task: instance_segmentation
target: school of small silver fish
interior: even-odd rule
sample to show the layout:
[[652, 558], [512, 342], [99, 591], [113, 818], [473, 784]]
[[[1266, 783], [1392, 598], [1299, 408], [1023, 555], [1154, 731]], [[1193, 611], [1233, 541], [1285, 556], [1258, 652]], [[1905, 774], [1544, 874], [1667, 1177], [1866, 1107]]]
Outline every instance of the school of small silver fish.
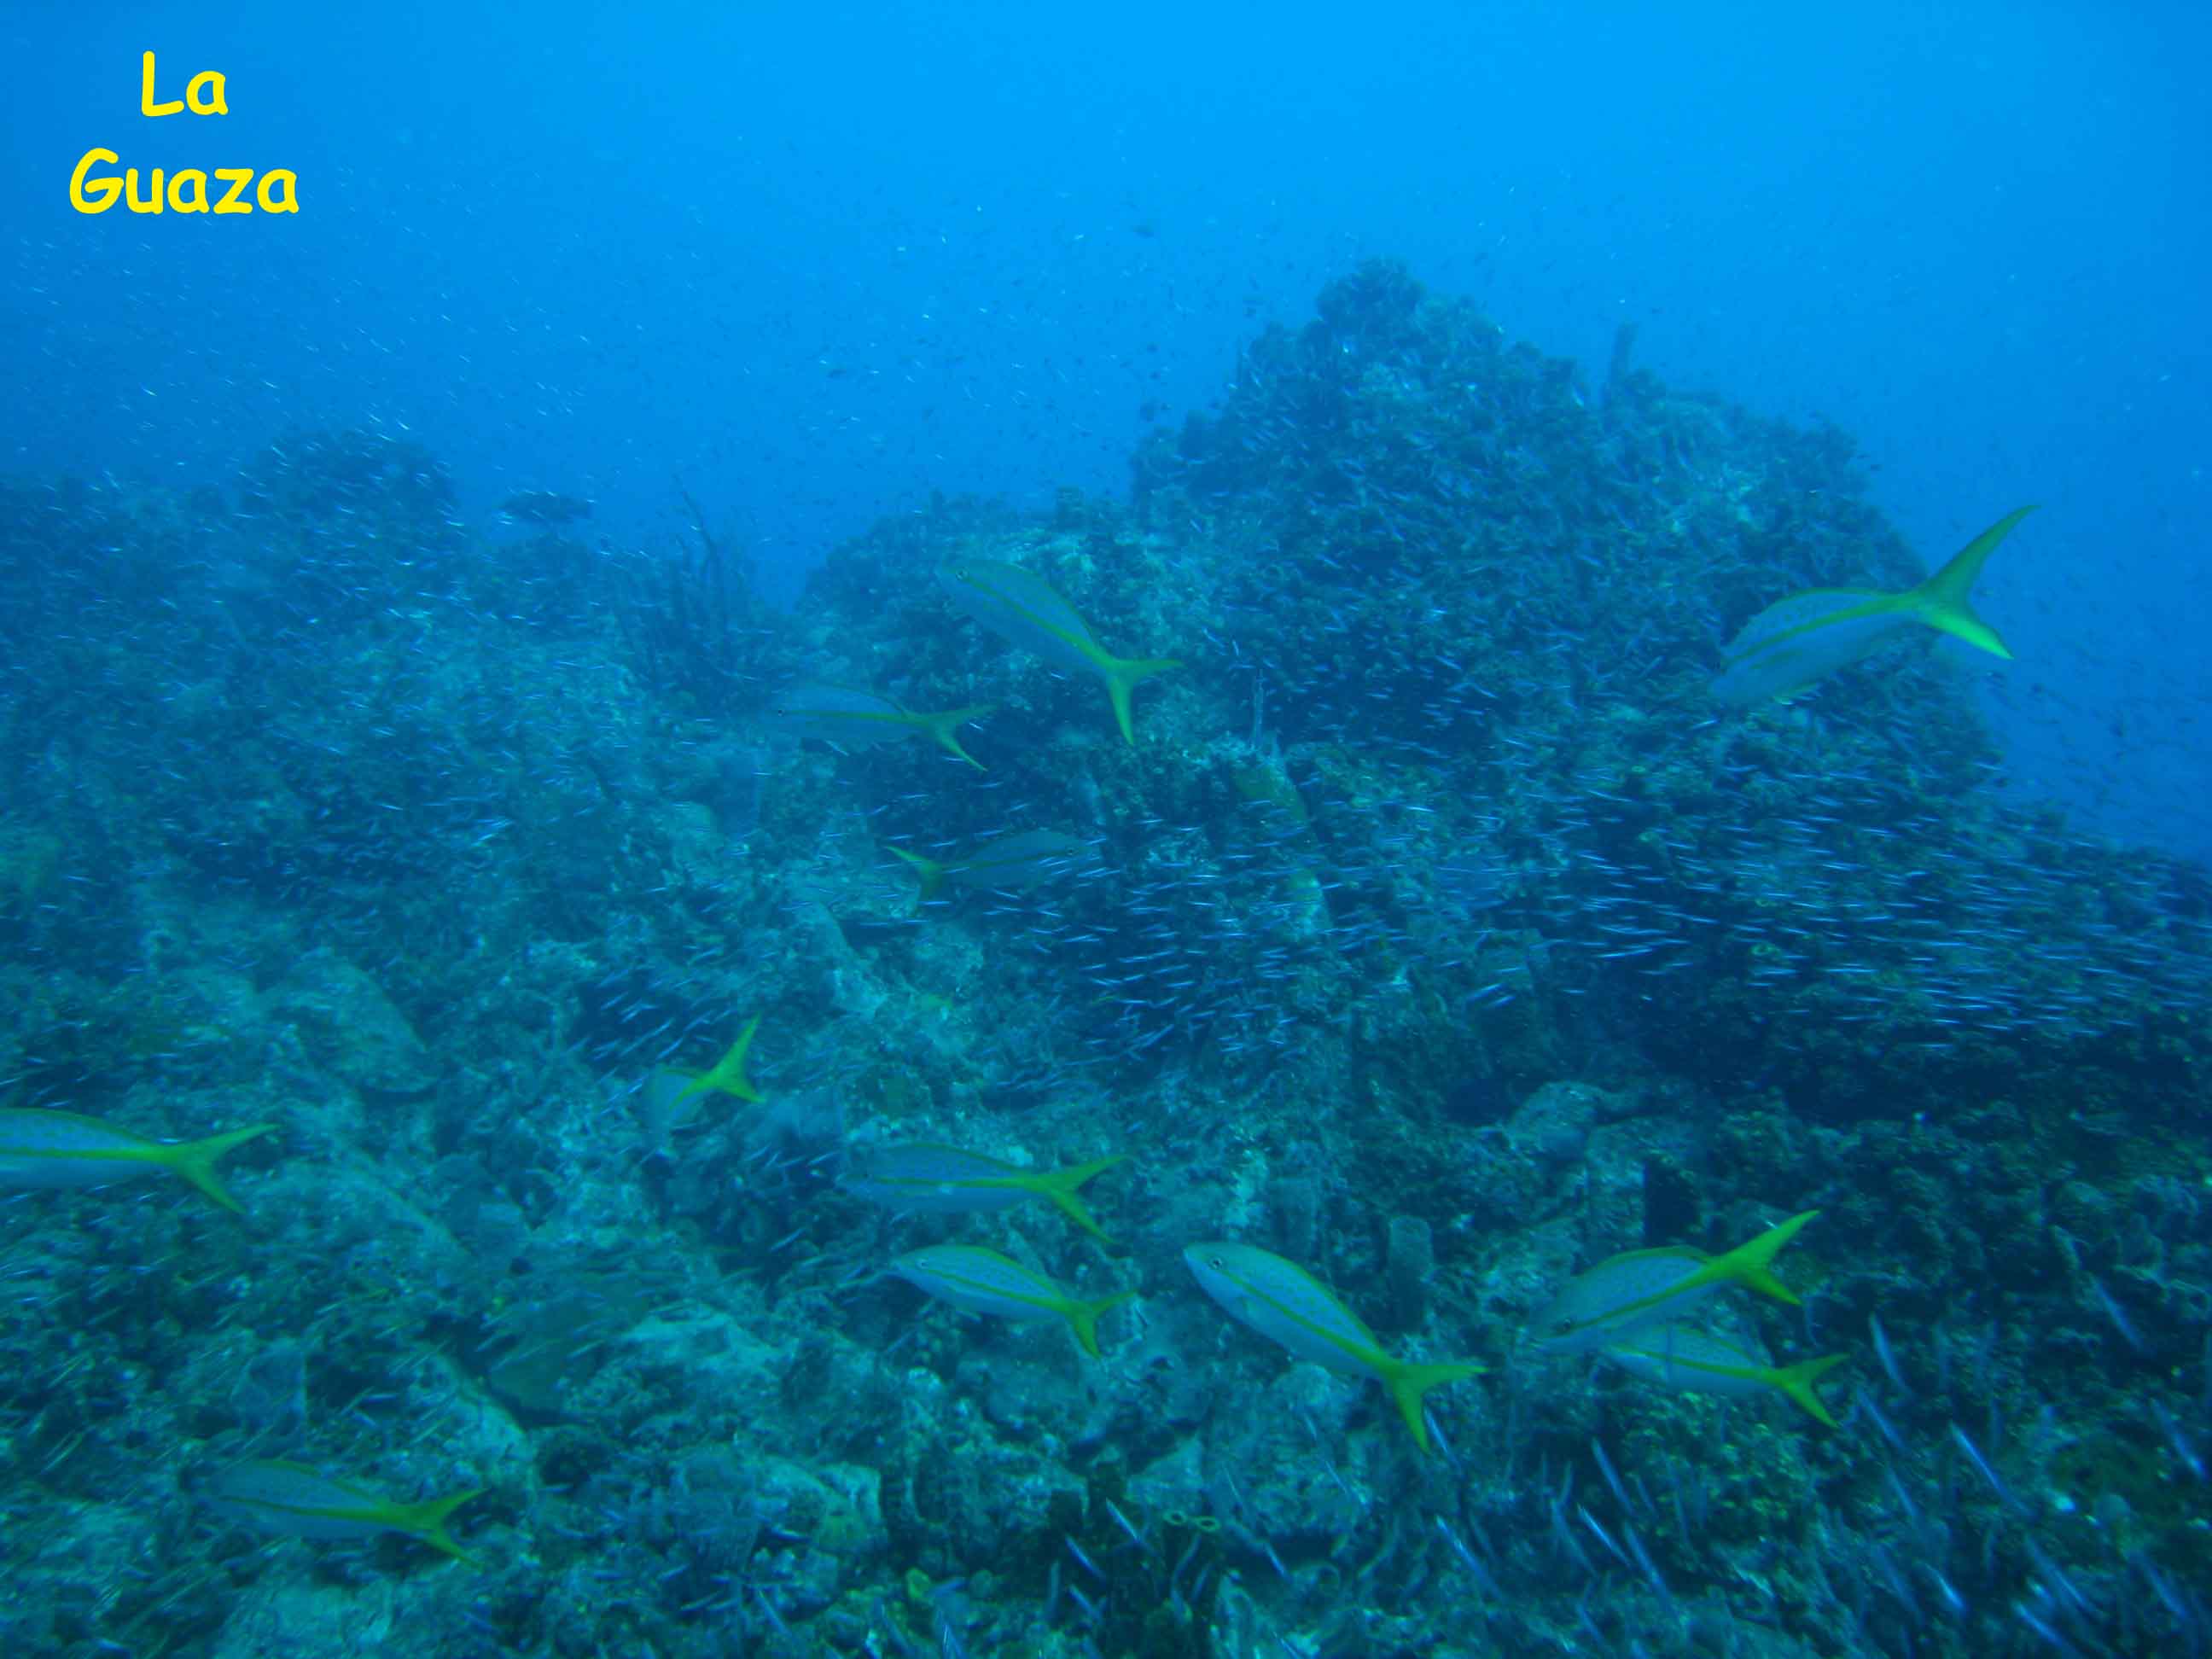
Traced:
[[[1998, 767], [1948, 726], [1924, 775], [1909, 719], [1826, 727], [1832, 708], [1948, 707], [1931, 675], [2012, 656], [1970, 595], [2032, 508], [2010, 510], [1918, 582], [1758, 588], [1728, 565], [1726, 641], [1693, 562], [1644, 632], [1597, 641], [1562, 628], [1558, 608], [1614, 579], [1564, 517], [1549, 558], [1491, 545], [1471, 513], [1455, 554], [1421, 566], [1408, 546], [1480, 491], [1430, 432], [1502, 416], [1478, 379], [1424, 386], [1378, 362], [1358, 395], [1413, 411], [1373, 464], [1310, 459], [1295, 432], [1257, 420], [1146, 452], [1139, 477], [1253, 557], [1187, 616], [1164, 603], [1200, 580], [1170, 527], [955, 532], [853, 590], [903, 622], [866, 641], [628, 617], [637, 676], [664, 675], [665, 725], [547, 646], [571, 726], [497, 716], [422, 740], [362, 815], [457, 814], [482, 864], [261, 858], [232, 830], [190, 843], [240, 890], [326, 901], [365, 939], [410, 878], [429, 894], [404, 923], [422, 953], [491, 964], [482, 1010], [458, 1007], [404, 945], [364, 969], [336, 936], [236, 946], [200, 1005], [147, 998], [148, 1078], [187, 1077], [228, 1020], [284, 1013], [249, 1063], [270, 1079], [343, 1078], [328, 1115], [224, 1088], [136, 1085], [64, 1103], [62, 1060], [30, 1055], [0, 1120], [0, 1187], [18, 1193], [18, 1320], [143, 1335], [127, 1369], [56, 1350], [0, 1419], [36, 1538], [56, 1480], [118, 1528], [173, 1500], [199, 1518], [189, 1550], [84, 1620], [88, 1653], [206, 1639], [252, 1550], [444, 1652], [1223, 1654], [2207, 1651], [2212, 1627], [2190, 1537], [2207, 1485], [2200, 1418], [2179, 1383], [2092, 1434], [2038, 1404], [1988, 1285], [2054, 1275], [2081, 1316], [2046, 1346], [2184, 1373], [2204, 1342], [2191, 1268], [2204, 1171], [2137, 1151], [2114, 1092], [2077, 1103], [1989, 1064], [1991, 1044], [2105, 1042], [2120, 985], [2142, 1004], [2128, 1060], [2197, 1086], [2182, 1037], [2212, 899], [2116, 858], [2100, 884], [2014, 881], [2059, 854], [2024, 816], [1997, 849], [1954, 834], [1944, 792]], [[1207, 521], [1231, 453], [1279, 456], [1369, 538], [1285, 548], [1283, 526]], [[1893, 1063], [1948, 1076], [1960, 1115], [1851, 1142], [1896, 1203], [1878, 1216], [1832, 1170]], [[2136, 1181], [2126, 1206], [2069, 1176], [2033, 1264], [1970, 1243], [2060, 1149]], [[258, 810], [334, 841], [346, 764], [276, 720], [296, 776], [252, 775]], [[163, 1434], [126, 1443], [105, 1427], [175, 1328], [209, 1332]], [[1723, 1032], [1747, 1056], [1726, 1098], [1668, 1103], [1636, 1063]], [[0, 930], [19, 927], [67, 860], [0, 828]], [[1506, 592], [1510, 636], [1471, 669], [1443, 569]], [[574, 811], [535, 816], [465, 781], [493, 753], [558, 777]], [[352, 698], [383, 732], [416, 732], [435, 694], [378, 665]], [[185, 951], [176, 921], [118, 887], [135, 975]], [[539, 936], [492, 925], [471, 901], [492, 872], [526, 872]], [[1759, 811], [1663, 811], [1650, 772], [1675, 763]], [[1539, 1000], [1583, 1023], [1588, 1084], [1568, 1084]], [[590, 504], [533, 493], [502, 510], [551, 533]], [[1270, 337], [1238, 371], [1261, 390], [1305, 348]], [[508, 1037], [514, 1057], [443, 1051], [466, 1017]], [[342, 611], [367, 581], [353, 548], [313, 601]], [[1928, 1271], [1910, 1283], [1871, 1267], [1881, 1227]], [[270, 1650], [306, 1651], [302, 1613], [270, 1609]], [[1638, 705], [1623, 686], [1668, 675], [1698, 700]], [[285, 1301], [276, 1282], [312, 1268], [327, 1294]], [[1540, 472], [1534, 450], [1509, 444], [1500, 476]], [[731, 873], [757, 839], [788, 855]]]

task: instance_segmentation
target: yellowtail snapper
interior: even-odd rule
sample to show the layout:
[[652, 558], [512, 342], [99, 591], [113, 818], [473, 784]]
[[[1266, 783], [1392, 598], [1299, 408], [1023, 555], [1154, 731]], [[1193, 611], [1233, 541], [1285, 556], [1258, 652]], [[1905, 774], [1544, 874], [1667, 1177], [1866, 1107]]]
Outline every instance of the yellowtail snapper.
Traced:
[[999, 890], [1023, 890], [1057, 878], [1097, 867], [1099, 859], [1091, 844], [1074, 836], [1050, 830], [1027, 830], [1000, 837], [958, 859], [934, 860], [894, 847], [889, 850], [916, 871], [921, 884], [919, 897], [926, 902], [948, 881], [956, 884]]
[[1927, 580], [1901, 592], [1864, 589], [1814, 589], [1783, 599], [1754, 616], [1725, 649], [1723, 672], [1713, 683], [1713, 693], [1721, 702], [1741, 707], [1789, 695], [1869, 654], [1918, 625], [1947, 633], [2002, 659], [2012, 654], [1997, 634], [1974, 612], [1968, 599], [1971, 589], [1988, 556], [2033, 507], [2022, 507], [1990, 526]]
[[1785, 1367], [1776, 1367], [1754, 1341], [1675, 1322], [1644, 1327], [1604, 1346], [1603, 1355], [1644, 1380], [1680, 1390], [1732, 1397], [1779, 1391], [1828, 1428], [1838, 1425], [1814, 1389], [1814, 1382], [1848, 1357], [1838, 1352]]
[[309, 1467], [284, 1461], [252, 1461], [232, 1466], [200, 1487], [199, 1497], [218, 1511], [273, 1534], [318, 1540], [357, 1539], [386, 1532], [402, 1533], [468, 1565], [479, 1565], [453, 1540], [445, 1525], [447, 1516], [484, 1489], [472, 1489], [442, 1498], [412, 1503], [398, 1502], [349, 1481], [333, 1478]]
[[981, 1247], [940, 1244], [907, 1253], [891, 1262], [890, 1271], [933, 1296], [965, 1311], [1018, 1320], [1059, 1317], [1066, 1320], [1085, 1353], [1100, 1357], [1095, 1322], [1105, 1312], [1134, 1297], [1131, 1290], [1095, 1299], [1073, 1296], [1048, 1277], [997, 1252]]
[[276, 1129], [276, 1124], [262, 1123], [198, 1140], [163, 1143], [100, 1120], [68, 1112], [32, 1108], [0, 1109], [0, 1188], [42, 1189], [99, 1187], [165, 1170], [182, 1178], [214, 1201], [234, 1212], [244, 1212], [216, 1174], [216, 1164], [234, 1148]]
[[1077, 1193], [1079, 1188], [1101, 1173], [1126, 1160], [1121, 1154], [1048, 1171], [1030, 1170], [950, 1146], [933, 1143], [910, 1143], [869, 1149], [842, 1183], [854, 1194], [893, 1208], [931, 1214], [969, 1214], [1007, 1208], [1039, 1197], [1050, 1200], [1075, 1224], [1103, 1243], [1111, 1243]]
[[1401, 1360], [1386, 1352], [1373, 1333], [1323, 1285], [1294, 1263], [1254, 1246], [1225, 1242], [1193, 1244], [1182, 1255], [1202, 1288], [1241, 1323], [1335, 1374], [1378, 1382], [1389, 1391], [1421, 1452], [1430, 1451], [1429, 1436], [1423, 1420], [1422, 1397], [1431, 1387], [1480, 1375], [1487, 1368], [1475, 1362], [1423, 1363]]
[[957, 728], [992, 713], [996, 704], [974, 705], [941, 713], [909, 712], [892, 700], [865, 690], [808, 683], [789, 688], [771, 700], [766, 721], [771, 728], [799, 738], [812, 738], [844, 745], [865, 745], [913, 735], [926, 735], [955, 756], [981, 770], [982, 766], [960, 744]]
[[1674, 1320], [1717, 1290], [1739, 1285], [1795, 1306], [1800, 1299], [1768, 1269], [1774, 1257], [1818, 1212], [1799, 1213], [1743, 1245], [1717, 1257], [1686, 1245], [1634, 1251], [1612, 1256], [1571, 1281], [1534, 1320], [1529, 1333], [1536, 1346], [1555, 1354], [1573, 1354], [1607, 1346], [1644, 1327]]
[[1094, 674], [1103, 681], [1124, 741], [1134, 746], [1129, 693], [1139, 682], [1182, 665], [1176, 659], [1116, 658], [1100, 647], [1083, 618], [1050, 586], [1030, 572], [1010, 563], [967, 559], [944, 565], [938, 573], [940, 582], [955, 605], [985, 627], [1064, 672]]

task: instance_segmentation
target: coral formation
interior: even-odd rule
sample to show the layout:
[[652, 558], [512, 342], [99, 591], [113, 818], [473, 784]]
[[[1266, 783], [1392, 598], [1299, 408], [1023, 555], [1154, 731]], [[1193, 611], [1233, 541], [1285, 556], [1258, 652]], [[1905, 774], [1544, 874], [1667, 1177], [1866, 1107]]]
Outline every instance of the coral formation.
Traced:
[[[71, 1110], [167, 1140], [275, 1122], [223, 1164], [241, 1219], [169, 1182], [10, 1195], [0, 1414], [11, 1652], [417, 1653], [1224, 1655], [2193, 1651], [2203, 1645], [2212, 1208], [2205, 1144], [2212, 910], [2203, 872], [2088, 840], [1992, 784], [2002, 762], [1943, 655], [1917, 642], [1740, 714], [1711, 698], [1721, 642], [1774, 599], [1819, 585], [1910, 588], [1921, 567], [1863, 496], [1845, 436], [1770, 422], [1618, 363], [1603, 397], [1475, 312], [1377, 264], [1328, 288], [1310, 325], [1252, 341], [1218, 410], [1146, 440], [1126, 504], [1067, 493], [1044, 515], [945, 500], [834, 550], [791, 615], [765, 607], [719, 547], [607, 552], [544, 513], [522, 544], [470, 531], [431, 457], [362, 432], [286, 438], [218, 492], [16, 483], [0, 516], [0, 925], [9, 1105]], [[1624, 1250], [1731, 1247], [1817, 1208], [1778, 1269], [1803, 1306], [1727, 1294], [1722, 1329], [1780, 1364], [1837, 1351], [1832, 1432], [1782, 1398], [1716, 1398], [1523, 1341], [1527, 1322], [1576, 1274]], [[1335, 1288], [1392, 1356], [1490, 1367], [1428, 1398], [1436, 1455], [1422, 1458], [1388, 1397], [1238, 1331], [1190, 1280], [1182, 1249], [1217, 1237], [1277, 1253]], [[483, 1488], [449, 1522], [472, 1568], [399, 1531], [270, 1541], [227, 1522], [208, 1483], [256, 1459], [305, 1464], [403, 1505]], [[847, 1184], [874, 1148], [922, 1145], [1035, 1173], [1128, 1158], [1086, 1194], [1110, 1246], [1039, 1204], [890, 1206]], [[1126, 742], [1091, 678], [1055, 675], [1030, 623], [968, 624], [937, 580], [944, 568], [1019, 569], [1115, 649], [1160, 653]], [[1090, 1360], [1053, 1325], [959, 1319], [883, 1270], [903, 1252], [981, 1248], [1088, 1302], [1135, 1286]], [[897, 710], [998, 708], [961, 744], [799, 744], [771, 729], [781, 690], [860, 686]], [[899, 852], [954, 870], [973, 849], [1030, 833], [1085, 854], [918, 896]], [[750, 1100], [685, 1086], [757, 1016]]]

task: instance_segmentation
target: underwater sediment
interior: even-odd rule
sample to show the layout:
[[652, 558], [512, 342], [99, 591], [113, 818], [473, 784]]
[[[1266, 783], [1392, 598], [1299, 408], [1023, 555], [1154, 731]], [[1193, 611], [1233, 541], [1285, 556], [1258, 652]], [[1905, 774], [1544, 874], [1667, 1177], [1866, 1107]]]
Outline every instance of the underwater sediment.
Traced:
[[[2087, 839], [1996, 785], [2002, 761], [1947, 657], [1915, 642], [1746, 711], [1714, 703], [1720, 641], [1765, 605], [1808, 586], [1909, 586], [1923, 567], [1864, 499], [1849, 441], [1672, 390], [1620, 357], [1602, 388], [1381, 264], [1325, 289], [1313, 321], [1251, 341], [1218, 410], [1146, 441], [1125, 501], [1065, 493], [1047, 515], [944, 500], [835, 550], [788, 615], [763, 605], [714, 538], [651, 553], [587, 545], [544, 513], [478, 534], [429, 454], [362, 432], [289, 435], [224, 484], [182, 494], [19, 481], [0, 520], [1, 1103], [173, 1143], [276, 1125], [221, 1152], [233, 1216], [136, 1144], [22, 1118], [0, 1170], [53, 1187], [97, 1153], [141, 1180], [10, 1194], [0, 1402], [9, 1650], [44, 1653], [1321, 1655], [2194, 1652], [2205, 1642], [2212, 1234], [2205, 1146], [2212, 890], [2201, 869]], [[1615, 1311], [1628, 1276], [1668, 1310], [1631, 1345], [1531, 1329], [1566, 1291]], [[1763, 1292], [1747, 1278], [1687, 1298], [1678, 1277], [1809, 1211]], [[1309, 1314], [1212, 1299], [1183, 1252], [1207, 1240], [1264, 1251], [1243, 1291]], [[1392, 1399], [1388, 1365], [1459, 1360], [1488, 1368], [1426, 1394], [1427, 1455]], [[1843, 1354], [1804, 1389], [1835, 1428], [1768, 1375]]]

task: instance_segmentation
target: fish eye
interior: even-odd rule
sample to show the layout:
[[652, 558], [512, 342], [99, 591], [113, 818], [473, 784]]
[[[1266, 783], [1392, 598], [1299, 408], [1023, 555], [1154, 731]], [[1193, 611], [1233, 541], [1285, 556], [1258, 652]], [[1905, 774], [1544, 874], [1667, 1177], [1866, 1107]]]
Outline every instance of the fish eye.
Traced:
[[1213, 1269], [1225, 1271], [1225, 1259], [1217, 1254], [1207, 1257], [1207, 1265]]

